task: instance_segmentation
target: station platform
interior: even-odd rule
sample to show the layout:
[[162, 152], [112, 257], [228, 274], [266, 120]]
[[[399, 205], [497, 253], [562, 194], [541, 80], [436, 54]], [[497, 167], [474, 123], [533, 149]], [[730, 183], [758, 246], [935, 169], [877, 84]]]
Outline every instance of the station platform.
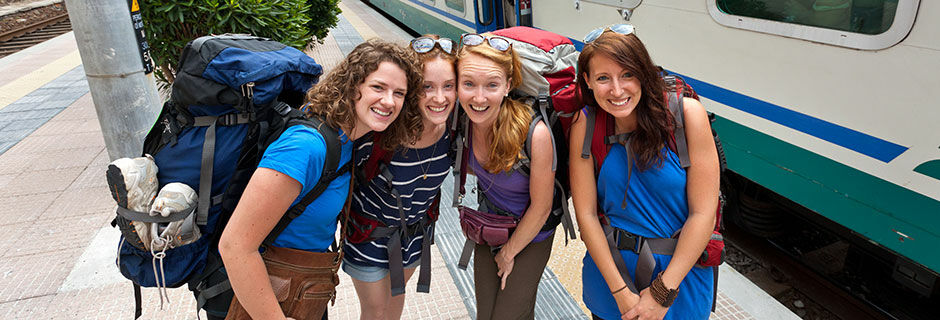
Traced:
[[[114, 264], [116, 246], [120, 232], [109, 225], [115, 205], [110, 195], [104, 175], [109, 159], [73, 34], [69, 33], [26, 50], [0, 59], [0, 319], [128, 319], [133, 317], [134, 298], [131, 283], [121, 276]], [[443, 205], [433, 252], [431, 294], [416, 294], [414, 279], [409, 283], [403, 319], [475, 319], [472, 273], [455, 267], [464, 239], [459, 229], [456, 210]], [[536, 319], [591, 319], [581, 299], [580, 269], [585, 250], [582, 242], [574, 240], [567, 243], [560, 235], [555, 237], [552, 256], [539, 287]], [[338, 24], [324, 41], [307, 52], [328, 72], [357, 44], [368, 38], [377, 37], [406, 44], [412, 36], [359, 1], [344, 0], [340, 4], [342, 11]], [[710, 319], [797, 319], [794, 314], [728, 266], [721, 265], [717, 307]], [[144, 319], [196, 319], [195, 300], [186, 288], [170, 289], [170, 303], [161, 306], [156, 290], [144, 288]], [[358, 300], [349, 277], [341, 271], [336, 303], [328, 309], [330, 319], [359, 319]], [[453, 179], [449, 177], [444, 186], [444, 203], [450, 203]]]

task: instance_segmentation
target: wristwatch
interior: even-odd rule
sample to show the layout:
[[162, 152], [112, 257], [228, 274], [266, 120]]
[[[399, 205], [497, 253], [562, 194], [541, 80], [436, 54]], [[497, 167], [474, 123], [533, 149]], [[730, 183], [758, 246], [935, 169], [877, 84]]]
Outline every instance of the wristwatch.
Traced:
[[678, 293], [678, 288], [674, 289], [667, 289], [663, 283], [662, 278], [663, 272], [661, 271], [653, 281], [650, 286], [650, 292], [652, 296], [661, 306], [666, 307], [670, 307], [676, 298]]

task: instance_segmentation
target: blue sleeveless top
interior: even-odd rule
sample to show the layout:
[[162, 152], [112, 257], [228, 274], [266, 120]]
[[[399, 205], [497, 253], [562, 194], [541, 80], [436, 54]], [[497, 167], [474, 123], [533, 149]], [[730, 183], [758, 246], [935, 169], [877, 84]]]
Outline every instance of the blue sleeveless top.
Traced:
[[[604, 160], [597, 177], [597, 193], [599, 209], [603, 210], [614, 226], [635, 234], [652, 238], [668, 238], [682, 228], [688, 216], [688, 203], [686, 189], [686, 170], [681, 168], [677, 155], [665, 146], [661, 151], [664, 157], [661, 168], [655, 165], [643, 171], [638, 170], [634, 154], [629, 161], [633, 171], [628, 182], [627, 154], [624, 145], [614, 144]], [[707, 319], [710, 315], [713, 293], [713, 271], [709, 268], [693, 267], [680, 284], [678, 296], [666, 314], [664, 319]], [[583, 300], [590, 311], [604, 319], [620, 319], [620, 313], [607, 284], [590, 255], [586, 254], [583, 260], [582, 278], [583, 286]], [[638, 255], [628, 250], [620, 250], [631, 276], [635, 273]], [[657, 264], [653, 272], [654, 277], [668, 266], [672, 256], [653, 254]], [[626, 196], [626, 209], [621, 208], [628, 185]]]

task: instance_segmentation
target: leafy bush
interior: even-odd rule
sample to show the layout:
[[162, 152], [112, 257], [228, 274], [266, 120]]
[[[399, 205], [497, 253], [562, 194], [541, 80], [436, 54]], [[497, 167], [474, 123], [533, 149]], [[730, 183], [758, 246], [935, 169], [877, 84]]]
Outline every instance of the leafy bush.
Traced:
[[173, 73], [186, 43], [200, 36], [211, 34], [236, 33], [245, 33], [270, 38], [299, 49], [303, 49], [315, 41], [315, 37], [321, 41], [326, 36], [328, 29], [336, 25], [337, 17], [340, 11], [337, 6], [338, 0], [139, 0], [144, 21], [145, 30], [159, 79], [172, 83], [174, 78]]

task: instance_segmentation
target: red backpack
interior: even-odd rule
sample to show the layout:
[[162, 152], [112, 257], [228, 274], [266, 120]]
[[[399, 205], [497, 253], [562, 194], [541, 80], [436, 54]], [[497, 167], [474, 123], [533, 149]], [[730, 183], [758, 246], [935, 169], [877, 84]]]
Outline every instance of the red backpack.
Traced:
[[[688, 169], [690, 162], [684, 126], [683, 98], [687, 97], [699, 100], [698, 94], [681, 78], [662, 71], [666, 89], [664, 96], [675, 124], [674, 130], [667, 141], [668, 147], [678, 155], [682, 169]], [[613, 143], [623, 139], [614, 134], [614, 118], [601, 108], [586, 107], [587, 125], [581, 157], [586, 159], [593, 155], [597, 175]], [[604, 213], [599, 211], [598, 214], [603, 225], [612, 251], [622, 249], [617, 247], [622, 242], [634, 241], [634, 251], [641, 251], [641, 242], [647, 242], [652, 253], [671, 255], [678, 237], [678, 231], [672, 238], [658, 239], [645, 238], [640, 242], [641, 237], [611, 226]], [[720, 195], [716, 213], [716, 223], [712, 236], [696, 265], [703, 267], [716, 267], [723, 261], [724, 243], [721, 231], [721, 222], [724, 197]], [[637, 281], [640, 285], [640, 289], [649, 285], [655, 263], [641, 266], [644, 262], [640, 261], [637, 267]], [[712, 134], [719, 155], [720, 171], [726, 169], [726, 161], [723, 150], [716, 132], [712, 129]], [[614, 255], [618, 269], [624, 268], [622, 259], [616, 259], [619, 255]], [[625, 280], [632, 291], [637, 292], [630, 280], [625, 276]], [[714, 114], [709, 113], [710, 123], [714, 121]], [[717, 286], [717, 273], [715, 279]]]

